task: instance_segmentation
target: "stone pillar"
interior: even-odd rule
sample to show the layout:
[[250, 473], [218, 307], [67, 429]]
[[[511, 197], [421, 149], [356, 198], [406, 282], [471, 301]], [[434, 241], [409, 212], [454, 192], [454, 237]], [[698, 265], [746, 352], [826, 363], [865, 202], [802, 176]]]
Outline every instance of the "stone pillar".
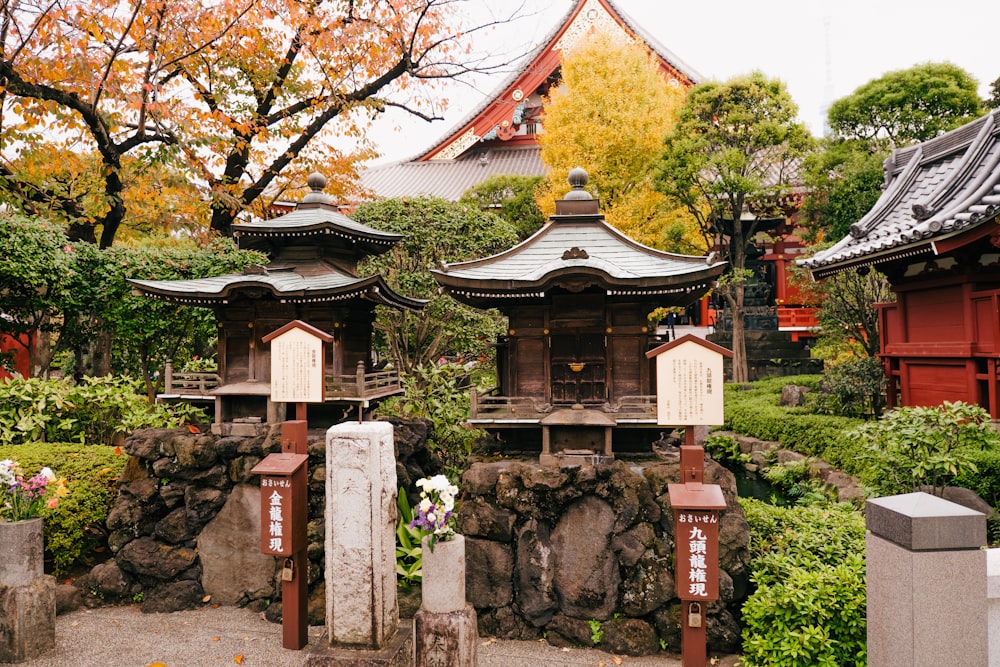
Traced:
[[43, 572], [43, 527], [42, 518], [13, 522], [0, 521], [0, 663], [18, 663], [37, 657], [55, 646], [55, 622], [56, 616], [55, 579]]
[[352, 422], [335, 425], [327, 431], [325, 535], [326, 629], [327, 646], [311, 650], [307, 665], [335, 665], [339, 667], [358, 665], [405, 665], [409, 663], [410, 633], [400, 632], [396, 587], [395, 558], [396, 498], [397, 486], [392, 425], [388, 422], [370, 422]]
[[981, 513], [926, 493], [919, 492], [869, 500], [866, 507], [867, 540], [867, 638], [869, 667], [937, 667], [941, 665], [987, 665], [987, 647], [986, 552], [981, 548], [986, 544], [985, 515]]
[[987, 573], [987, 598], [988, 614], [987, 618], [988, 638], [989, 667], [1000, 667], [1000, 548], [986, 549]]
[[453, 539], [436, 543], [432, 550], [426, 537], [422, 544], [422, 603], [414, 618], [414, 667], [476, 667], [477, 621], [475, 610], [466, 602], [465, 589], [466, 570], [465, 557], [465, 537], [457, 534]]

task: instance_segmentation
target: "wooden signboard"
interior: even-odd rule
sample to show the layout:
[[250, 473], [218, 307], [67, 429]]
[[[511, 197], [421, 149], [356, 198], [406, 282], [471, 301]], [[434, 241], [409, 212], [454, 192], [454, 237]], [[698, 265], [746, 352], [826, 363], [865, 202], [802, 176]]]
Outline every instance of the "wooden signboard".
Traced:
[[279, 556], [291, 556], [306, 547], [307, 488], [306, 467], [307, 455], [290, 453], [271, 453], [251, 471], [260, 476], [261, 504], [261, 553]]
[[295, 320], [262, 338], [262, 341], [271, 345], [271, 398], [272, 402], [299, 403], [322, 403], [325, 399], [324, 342], [328, 343], [333, 341], [333, 337], [325, 332], [299, 320]]
[[646, 352], [647, 358], [656, 358], [657, 423], [661, 425], [681, 426], [718, 425], [724, 422], [723, 405], [724, 372], [723, 367], [724, 357], [733, 355], [731, 351], [690, 334]]

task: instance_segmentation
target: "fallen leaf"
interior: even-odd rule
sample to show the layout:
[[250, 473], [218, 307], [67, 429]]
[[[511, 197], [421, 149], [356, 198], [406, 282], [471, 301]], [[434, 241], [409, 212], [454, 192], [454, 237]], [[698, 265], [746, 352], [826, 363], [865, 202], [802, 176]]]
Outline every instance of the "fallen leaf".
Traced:
[[623, 659], [619, 657], [616, 656], [612, 658], [612, 662], [616, 665], [620, 665], [623, 664]]
[[149, 667], [167, 667], [164, 663], [160, 662], [155, 662], [148, 665], [146, 666]]
[[606, 667], [607, 663], [604, 661], [599, 661], [598, 666], [599, 667]]
[[568, 652], [571, 650], [567, 647], [563, 647], [561, 650], [564, 652]]
[[190, 433], [195, 434], [200, 433], [200, 431], [198, 427], [193, 425], [188, 425], [187, 428]]
[[206, 603], [210, 602], [212, 596], [211, 595], [207, 595], [203, 597], [202, 602], [204, 603]]
[[242, 664], [244, 660], [244, 655], [242, 654], [237, 654], [234, 659], [235, 664]]
[[212, 639], [214, 641], [220, 641], [220, 636], [213, 636]]
[[114, 450], [115, 455], [120, 455], [122, 454], [122, 450], [120, 446], [116, 446]]

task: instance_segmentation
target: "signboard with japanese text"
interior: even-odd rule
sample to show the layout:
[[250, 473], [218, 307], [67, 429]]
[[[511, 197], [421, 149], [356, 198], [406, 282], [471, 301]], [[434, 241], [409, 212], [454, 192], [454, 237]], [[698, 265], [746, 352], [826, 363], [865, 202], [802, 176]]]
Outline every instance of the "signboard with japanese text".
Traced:
[[682, 600], [694, 600], [715, 601], [719, 595], [719, 573], [718, 538], [719, 512], [711, 510], [693, 510], [675, 509], [676, 566], [675, 571], [677, 595]]
[[313, 403], [324, 402], [324, 370], [323, 341], [307, 331], [297, 328], [292, 328], [271, 340], [271, 401], [294, 403], [302, 402]]
[[307, 483], [306, 474], [307, 455], [288, 453], [272, 453], [253, 469], [253, 473], [260, 475], [261, 508], [261, 553], [279, 556], [290, 556], [306, 546]]
[[723, 408], [724, 356], [731, 356], [731, 352], [694, 336], [687, 335], [677, 340], [659, 347], [647, 353], [647, 357], [656, 359], [657, 424], [677, 426], [718, 425], [724, 422]]

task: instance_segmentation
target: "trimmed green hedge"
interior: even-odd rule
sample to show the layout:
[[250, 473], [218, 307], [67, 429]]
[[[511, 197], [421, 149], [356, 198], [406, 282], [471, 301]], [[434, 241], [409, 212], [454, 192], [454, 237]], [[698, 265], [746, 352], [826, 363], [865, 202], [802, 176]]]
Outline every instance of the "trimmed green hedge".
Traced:
[[865, 423], [861, 419], [814, 414], [803, 408], [788, 408], [780, 405], [781, 386], [794, 384], [816, 388], [822, 376], [817, 375], [767, 378], [750, 385], [727, 385], [725, 397], [725, 428], [750, 437], [779, 442], [783, 448], [819, 458], [848, 473], [855, 474], [858, 463], [856, 445], [843, 438], [843, 434]]
[[747, 667], [825, 667], [862, 666], [866, 664], [866, 634], [865, 529], [863, 516], [850, 505], [838, 504], [780, 507], [741, 497], [740, 503], [749, 522], [751, 534], [751, 571], [756, 590], [743, 605], [743, 664]]
[[101, 445], [84, 446], [73, 444], [34, 443], [30, 444], [0, 446], [0, 459], [15, 459], [25, 472], [34, 474], [44, 466], [50, 467], [57, 476], [66, 478], [69, 492], [55, 508], [43, 508], [46, 558], [51, 561], [53, 573], [58, 575], [66, 573], [77, 563], [87, 563], [96, 549], [101, 548], [106, 540], [105, 522], [118, 490], [117, 482], [128, 459], [119, 448]]

